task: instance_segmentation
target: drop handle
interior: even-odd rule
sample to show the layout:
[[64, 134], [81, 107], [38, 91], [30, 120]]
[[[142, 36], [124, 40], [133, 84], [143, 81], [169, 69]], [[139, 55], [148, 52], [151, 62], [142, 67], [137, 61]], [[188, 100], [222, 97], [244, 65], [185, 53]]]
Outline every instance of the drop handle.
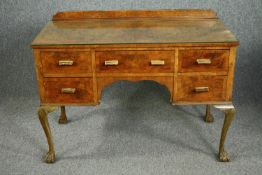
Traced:
[[165, 64], [165, 60], [151, 60], [150, 64], [151, 62], [151, 65], [164, 65]]
[[61, 93], [68, 94], [74, 94], [76, 92], [76, 88], [62, 88], [61, 91]]
[[197, 64], [211, 64], [211, 59], [207, 59], [199, 58], [200, 59], [196, 59]]
[[72, 60], [59, 60], [59, 64], [58, 62], [59, 66], [69, 66], [73, 65], [74, 61]]
[[203, 92], [208, 92], [209, 91], [209, 87], [196, 87], [195, 86], [194, 91], [198, 93]]

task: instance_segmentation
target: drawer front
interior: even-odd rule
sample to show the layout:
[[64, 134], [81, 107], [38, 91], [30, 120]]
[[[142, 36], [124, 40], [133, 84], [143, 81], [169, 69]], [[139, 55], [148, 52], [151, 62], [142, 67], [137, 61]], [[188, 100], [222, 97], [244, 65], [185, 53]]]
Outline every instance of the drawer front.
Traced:
[[179, 72], [227, 72], [228, 70], [229, 54], [229, 50], [214, 50], [190, 49], [186, 49], [184, 50], [179, 50], [178, 58], [179, 60]]
[[225, 101], [226, 99], [226, 90], [227, 76], [178, 76], [176, 81], [177, 91], [177, 96], [176, 100], [178, 101], [193, 102], [216, 101]]
[[43, 75], [46, 77], [54, 75], [64, 75], [65, 77], [69, 75], [77, 75], [92, 72], [91, 56], [90, 52], [78, 51], [42, 51], [41, 54], [41, 58]]
[[90, 103], [94, 102], [93, 85], [93, 79], [91, 78], [45, 78], [44, 81], [44, 99], [43, 97], [44, 103]]
[[119, 73], [117, 72], [126, 73], [169, 73], [174, 72], [174, 69], [173, 52], [169, 51], [106, 51], [96, 52], [96, 66], [97, 72], [106, 73]]

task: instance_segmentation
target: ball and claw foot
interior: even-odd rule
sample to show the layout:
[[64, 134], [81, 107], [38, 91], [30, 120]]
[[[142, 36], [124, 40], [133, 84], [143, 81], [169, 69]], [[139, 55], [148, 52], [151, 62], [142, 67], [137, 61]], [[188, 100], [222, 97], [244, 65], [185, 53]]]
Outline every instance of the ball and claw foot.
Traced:
[[47, 153], [44, 158], [44, 161], [47, 163], [54, 163], [55, 161], [55, 153], [53, 152], [47, 152]]
[[226, 138], [227, 133], [233, 119], [234, 118], [235, 110], [234, 106], [232, 104], [230, 105], [215, 105], [214, 107], [221, 110], [225, 113], [225, 117], [223, 127], [221, 133], [221, 135], [219, 147], [219, 153], [218, 157], [219, 161], [224, 162], [229, 162], [230, 160], [229, 155], [225, 150], [224, 145]]
[[55, 155], [54, 146], [52, 138], [51, 131], [48, 120], [48, 113], [53, 112], [56, 108], [57, 107], [44, 106], [40, 106], [38, 109], [38, 116], [43, 129], [47, 139], [49, 150], [46, 155], [45, 154], [44, 161], [47, 163], [51, 163], [55, 162]]
[[229, 162], [230, 160], [229, 154], [225, 151], [223, 151], [219, 153], [219, 161], [222, 162]]

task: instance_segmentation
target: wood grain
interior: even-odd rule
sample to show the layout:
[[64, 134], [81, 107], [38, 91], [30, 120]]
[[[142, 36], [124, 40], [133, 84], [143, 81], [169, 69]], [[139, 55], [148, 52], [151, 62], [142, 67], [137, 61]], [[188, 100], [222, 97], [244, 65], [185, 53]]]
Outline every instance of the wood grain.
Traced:
[[54, 45], [50, 44], [40, 45], [42, 44], [31, 45], [31, 48], [36, 49], [43, 49], [47, 50], [54, 49], [78, 49], [76, 50], [83, 49], [88, 50], [92, 49], [96, 49], [97, 51], [106, 50], [121, 50], [119, 49], [126, 50], [135, 50], [133, 49], [142, 50], [148, 50], [149, 48], [153, 48], [156, 50], [175, 50], [175, 48], [182, 48], [193, 47], [191, 48], [205, 47], [209, 48], [212, 47], [224, 49], [227, 49], [234, 46], [238, 46], [240, 44], [237, 42], [232, 42], [228, 43], [224, 42], [218, 43], [213, 42], [215, 43], [168, 43], [170, 44], [164, 43], [156, 43], [130, 44], [103, 44], [105, 45], [97, 44], [91, 44], [93, 45], [83, 44], [79, 45], [77, 44], [69, 45], [71, 44], [63, 45]]
[[124, 19], [131, 18], [203, 18], [208, 19], [208, 18], [212, 19], [217, 18], [217, 16], [215, 12], [211, 10], [200, 10], [196, 9], [192, 10], [187, 9], [173, 10], [169, 10], [165, 9], [167, 10], [131, 10], [99, 11], [75, 11], [59, 12], [54, 15], [52, 20], [54, 21], [63, 20], [73, 20], [94, 19], [103, 19], [122, 18], [126, 18]]
[[237, 49], [236, 47], [232, 47], [230, 50], [229, 65], [228, 77], [227, 84], [227, 95], [226, 97], [228, 101], [232, 101], [233, 86], [234, 78], [235, 63], [236, 61], [236, 53]]
[[[179, 64], [179, 72], [226, 72], [227, 74], [228, 68], [229, 54], [229, 50], [220, 50], [216, 49], [216, 50], [195, 49], [188, 49], [186, 50], [179, 50], [179, 54], [178, 58]], [[198, 64], [197, 61], [199, 59], [207, 59], [211, 61], [211, 64]]]
[[54, 16], [53, 21], [49, 22], [32, 43], [33, 47], [41, 46], [70, 45], [100, 45], [145, 44], [171, 44], [184, 46], [192, 44], [198, 44], [202, 45], [215, 43], [217, 44], [233, 46], [238, 44], [238, 40], [234, 36], [217, 17], [215, 12], [208, 10], [135, 10], [131, 11], [104, 11], [72, 12], [60, 12]]
[[[174, 68], [173, 66], [174, 62], [173, 57], [173, 52], [165, 51], [157, 51], [151, 50], [153, 51], [112, 51], [96, 52], [96, 71], [99, 73], [143, 73], [147, 72], [154, 73], [170, 73], [174, 72]], [[106, 66], [105, 63], [106, 60], [116, 60], [120, 63], [119, 64], [114, 66]], [[151, 65], [150, 62], [152, 60], [162, 60], [166, 63], [163, 65]]]
[[[94, 102], [93, 85], [93, 79], [91, 78], [45, 78], [43, 82], [44, 82], [44, 86], [41, 88], [44, 88], [44, 94], [42, 94], [43, 98], [43, 103], [56, 103], [60, 104], [75, 103], [89, 103]], [[70, 94], [62, 93], [61, 90], [63, 88], [74, 88], [76, 89], [75, 93]]]
[[45, 100], [43, 98], [44, 90], [43, 86], [44, 86], [43, 82], [42, 67], [40, 55], [40, 50], [38, 49], [34, 49], [34, 55], [35, 67], [36, 75], [38, 86], [38, 92], [40, 100], [40, 104], [41, 103]]
[[[40, 52], [43, 71], [43, 77], [64, 76], [62, 75], [67, 76], [69, 73], [71, 77], [74, 76], [78, 76], [82, 74], [85, 74], [85, 76], [92, 72], [91, 59], [91, 54], [92, 53], [83, 51], [68, 50], [66, 51], [42, 51]], [[71, 61], [74, 63], [71, 65], [59, 65], [59, 61]]]
[[[56, 104], [56, 102], [44, 100], [45, 89], [42, 88], [47, 77], [55, 79], [59, 85], [64, 83], [59, 82], [65, 78], [70, 82], [81, 80], [88, 77], [92, 80], [92, 95], [93, 101], [80, 101], [77, 103], [65, 100], [60, 103], [73, 105], [76, 104], [96, 104], [100, 98], [100, 93], [104, 87], [113, 82], [123, 80], [135, 81], [152, 80], [167, 86], [172, 95], [172, 101], [179, 103], [194, 103], [227, 102], [231, 100], [233, 83], [233, 73], [235, 61], [235, 49], [238, 42], [233, 35], [223, 24], [217, 17], [215, 12], [208, 10], [125, 10], [121, 11], [102, 11], [60, 12], [55, 15], [52, 22], [48, 24], [33, 42], [32, 46], [35, 50], [36, 67], [39, 86], [39, 91], [41, 99], [41, 104]], [[216, 93], [211, 90], [207, 96], [202, 98], [198, 97], [205, 95], [190, 95], [186, 90], [182, 90], [184, 86], [188, 86], [200, 84], [206, 84], [209, 82], [209, 86], [217, 86]], [[66, 58], [74, 58], [74, 66], [57, 67], [58, 60]], [[197, 58], [207, 58], [211, 60], [211, 64], [207, 65], [199, 65], [195, 63]], [[105, 60], [118, 60], [119, 64], [116, 66], [104, 66]], [[151, 60], [160, 60], [164, 61], [164, 65], [154, 66], [150, 64]], [[182, 99], [181, 92], [186, 98]], [[191, 96], [197, 96], [192, 99]]]
[[98, 103], [98, 97], [97, 86], [97, 82], [96, 75], [97, 77], [96, 72], [96, 61], [95, 61], [96, 59], [95, 54], [95, 50], [92, 50], [92, 70], [93, 76], [92, 74], [93, 78], [93, 86], [94, 98], [94, 102], [97, 103]]
[[[225, 76], [177, 76], [176, 81], [177, 90], [176, 94], [175, 99], [178, 102], [200, 102], [219, 101], [226, 101], [226, 88], [227, 77]], [[195, 89], [197, 87], [208, 87], [210, 91], [206, 92], [196, 92]]]

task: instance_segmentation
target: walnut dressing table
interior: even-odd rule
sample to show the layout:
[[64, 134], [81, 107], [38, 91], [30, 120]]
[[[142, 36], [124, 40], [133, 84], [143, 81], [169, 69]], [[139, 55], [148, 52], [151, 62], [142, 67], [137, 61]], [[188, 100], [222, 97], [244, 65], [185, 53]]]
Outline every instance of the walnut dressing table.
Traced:
[[167, 87], [170, 93], [170, 101], [174, 104], [207, 104], [206, 114], [204, 118], [205, 122], [212, 122], [213, 118], [210, 111], [212, 106], [225, 112], [225, 118], [220, 141], [218, 159], [224, 162], [229, 161], [229, 157], [224, 148], [224, 144], [228, 129], [234, 116], [235, 110], [232, 104], [232, 93], [235, 59], [238, 42], [234, 36], [217, 17], [216, 13], [211, 10], [130, 10], [126, 11], [94, 11], [58, 12], [38, 35], [32, 43], [34, 53], [40, 100], [40, 106], [38, 110], [38, 115], [48, 141], [49, 150], [45, 158], [46, 163], [53, 163], [55, 159], [54, 147], [47, 115], [58, 107], [62, 109], [59, 123], [66, 123], [67, 119], [64, 106], [79, 105], [99, 105], [102, 90], [107, 85], [120, 80], [138, 81], [145, 80], [151, 80]]

